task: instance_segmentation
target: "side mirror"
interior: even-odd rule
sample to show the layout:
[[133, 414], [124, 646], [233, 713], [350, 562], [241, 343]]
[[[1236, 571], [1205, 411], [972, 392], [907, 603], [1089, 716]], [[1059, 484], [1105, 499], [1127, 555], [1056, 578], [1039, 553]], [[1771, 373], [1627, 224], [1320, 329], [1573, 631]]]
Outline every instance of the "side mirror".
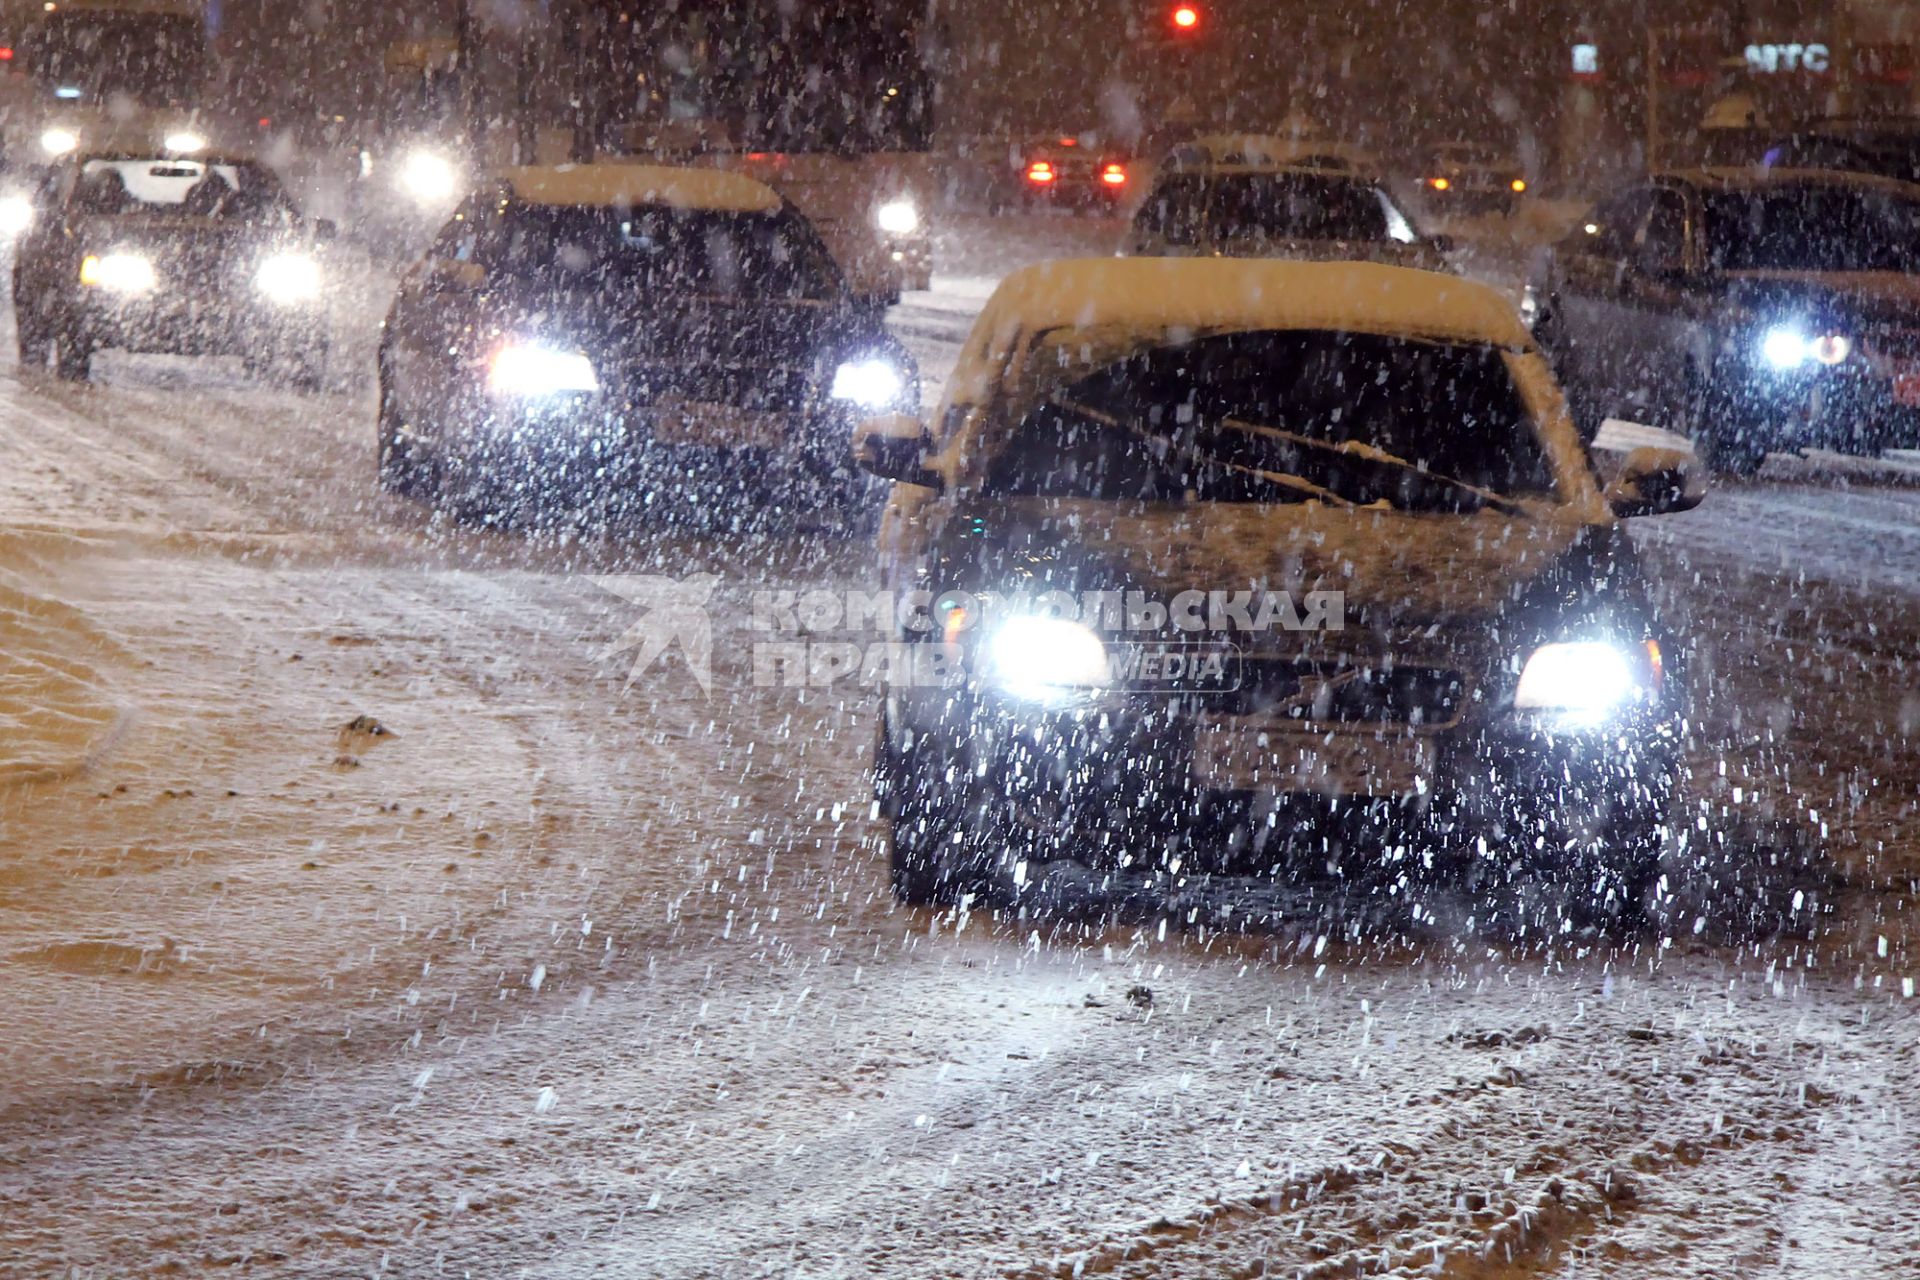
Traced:
[[1623, 518], [1684, 512], [1698, 506], [1705, 496], [1705, 486], [1692, 454], [1681, 450], [1639, 446], [1629, 452], [1618, 476], [1606, 491], [1606, 498], [1615, 515]]
[[326, 243], [336, 240], [338, 235], [338, 226], [332, 219], [315, 219], [311, 225], [314, 238], [317, 242]]
[[915, 416], [895, 413], [867, 420], [855, 425], [852, 436], [852, 452], [857, 466], [881, 478], [937, 489], [944, 487], [942, 477], [926, 465], [926, 457], [932, 448], [932, 440], [925, 426]]

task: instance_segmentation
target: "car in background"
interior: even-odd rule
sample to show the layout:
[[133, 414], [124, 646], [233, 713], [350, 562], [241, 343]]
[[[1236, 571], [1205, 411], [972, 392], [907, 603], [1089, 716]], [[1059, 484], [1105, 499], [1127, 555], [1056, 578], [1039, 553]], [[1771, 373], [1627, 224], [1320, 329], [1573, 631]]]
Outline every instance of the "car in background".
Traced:
[[1876, 175], [1904, 182], [1920, 183], [1920, 126], [1912, 121], [1827, 120], [1800, 131], [1783, 135], [1769, 135], [1759, 149], [1757, 163], [1766, 168], [1790, 170], [1828, 170]]
[[1110, 211], [1122, 205], [1133, 193], [1134, 172], [1132, 158], [1126, 150], [1104, 141], [1098, 133], [1067, 133], [1030, 138], [1015, 144], [1007, 151], [1011, 194], [1001, 202], [1028, 208], [1059, 207], [1088, 211]]
[[1866, 454], [1920, 446], [1920, 322], [1913, 303], [1920, 294], [1920, 190], [1889, 179], [1835, 172], [1737, 169], [1684, 171], [1660, 175], [1605, 200], [1540, 262], [1531, 285], [1539, 311], [1534, 332], [1553, 354], [1589, 436], [1608, 415], [1668, 427], [1691, 436], [1697, 449], [1717, 471], [1744, 475], [1759, 469], [1770, 450], [1819, 448]]
[[21, 365], [40, 369], [51, 359], [60, 377], [85, 381], [99, 349], [240, 357], [250, 372], [312, 390], [323, 384], [329, 351], [325, 243], [333, 238], [332, 224], [303, 217], [269, 168], [244, 156], [92, 152], [72, 156], [46, 173], [13, 254], [13, 295]]
[[1195, 137], [1170, 149], [1160, 165], [1161, 173], [1203, 171], [1218, 168], [1291, 168], [1372, 175], [1381, 171], [1377, 158], [1364, 149], [1315, 134], [1291, 135], [1241, 134], [1214, 134]]
[[933, 603], [902, 628], [907, 649], [942, 656], [891, 670], [878, 728], [875, 779], [897, 896], [912, 903], [952, 903], [1062, 884], [1128, 901], [1189, 904], [1214, 891], [1259, 896], [1308, 883], [1389, 883], [1449, 863], [1494, 894], [1556, 885], [1595, 913], [1631, 915], [1651, 892], [1678, 768], [1681, 656], [1652, 610], [1621, 516], [1686, 509], [1699, 500], [1680, 451], [1636, 450], [1606, 491], [1590, 469], [1548, 365], [1501, 294], [1459, 278], [1373, 264], [1112, 258], [1039, 264], [1004, 280], [975, 325], [933, 428], [900, 414], [862, 424], [854, 445], [865, 466], [896, 482], [879, 543], [889, 582]]
[[1386, 189], [1375, 181], [1343, 171], [1311, 168], [1213, 164], [1203, 168], [1165, 167], [1135, 212], [1124, 253], [1135, 256], [1219, 256], [1373, 260], [1430, 269], [1445, 269], [1445, 242], [1420, 235]]
[[1512, 214], [1530, 186], [1520, 164], [1500, 149], [1477, 143], [1451, 142], [1434, 147], [1424, 162], [1418, 185], [1429, 208], [1437, 214]]
[[800, 514], [849, 515], [863, 511], [871, 488], [847, 457], [851, 423], [859, 417], [918, 405], [918, 372], [906, 351], [882, 328], [880, 311], [855, 297], [809, 222], [768, 186], [717, 170], [604, 163], [506, 171], [470, 196], [402, 282], [383, 329], [378, 358], [380, 483], [389, 490], [436, 498], [488, 517], [555, 498], [638, 505], [692, 495], [746, 512], [780, 508]]

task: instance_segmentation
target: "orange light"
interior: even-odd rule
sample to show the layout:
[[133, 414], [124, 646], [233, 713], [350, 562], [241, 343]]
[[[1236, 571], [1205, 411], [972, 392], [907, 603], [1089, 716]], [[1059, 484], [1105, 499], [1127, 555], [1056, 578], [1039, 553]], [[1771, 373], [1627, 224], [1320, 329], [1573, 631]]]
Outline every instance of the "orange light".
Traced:
[[1124, 166], [1116, 163], [1109, 163], [1103, 167], [1101, 174], [1102, 181], [1109, 185], [1124, 185], [1127, 180], [1127, 176]]
[[1173, 26], [1181, 31], [1191, 31], [1197, 28], [1200, 22], [1200, 13], [1197, 7], [1189, 4], [1183, 4], [1175, 7], [1171, 12], [1170, 19]]
[[1038, 184], [1044, 184], [1053, 182], [1056, 176], [1049, 162], [1041, 161], [1036, 161], [1029, 166], [1026, 177], [1029, 181]]
[[1516, 178], [1510, 184], [1511, 190], [1515, 193], [1523, 193], [1527, 190], [1528, 185], [1524, 179]]
[[1449, 189], [1451, 185], [1450, 180], [1444, 177], [1436, 177], [1428, 180], [1428, 183], [1431, 188], [1438, 191], [1445, 191]]
[[1057, 140], [1060, 146], [1067, 147], [1074, 147], [1078, 145], [1078, 140], [1074, 137], [1063, 136]]
[[1664, 680], [1664, 660], [1661, 648], [1658, 641], [1650, 638], [1645, 643], [1645, 648], [1648, 655], [1653, 688], [1657, 692], [1663, 688]]

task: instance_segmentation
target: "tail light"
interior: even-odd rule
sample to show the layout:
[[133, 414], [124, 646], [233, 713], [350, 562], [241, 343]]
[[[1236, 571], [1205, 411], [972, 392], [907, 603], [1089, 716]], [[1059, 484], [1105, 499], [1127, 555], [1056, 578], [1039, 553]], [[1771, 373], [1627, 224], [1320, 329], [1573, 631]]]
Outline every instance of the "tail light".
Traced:
[[13, 61], [15, 54], [15, 50], [10, 46], [0, 46], [0, 63], [9, 62]]
[[1037, 184], [1047, 184], [1055, 181], [1056, 175], [1050, 163], [1045, 161], [1035, 161], [1029, 165], [1026, 175], [1028, 181]]
[[1128, 179], [1124, 165], [1116, 163], [1108, 163], [1103, 166], [1101, 172], [1101, 179], [1104, 184], [1115, 186], [1124, 185]]
[[1510, 188], [1515, 194], [1524, 193], [1528, 188], [1528, 184], [1524, 179], [1516, 178], [1510, 182]]
[[1450, 189], [1451, 183], [1449, 179], [1444, 177], [1435, 177], [1427, 180], [1427, 185], [1437, 191], [1445, 191]]

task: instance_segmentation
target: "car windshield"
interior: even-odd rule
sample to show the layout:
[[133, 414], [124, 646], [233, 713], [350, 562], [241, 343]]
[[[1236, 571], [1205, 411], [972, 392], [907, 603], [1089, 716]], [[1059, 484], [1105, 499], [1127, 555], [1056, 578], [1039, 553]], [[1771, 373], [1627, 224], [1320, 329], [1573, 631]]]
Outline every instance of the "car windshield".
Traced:
[[1279, 241], [1412, 242], [1416, 237], [1410, 223], [1383, 193], [1368, 183], [1330, 173], [1286, 172], [1276, 173], [1181, 174], [1164, 180], [1151, 192], [1136, 215], [1136, 229], [1180, 246], [1213, 241]]
[[[1463, 512], [1553, 493], [1553, 472], [1501, 353], [1493, 348], [1344, 332], [1291, 330], [1229, 333], [1140, 350], [1042, 389], [989, 460], [980, 490], [985, 496], [1049, 496], [1121, 501], [1271, 503], [1311, 499], [1421, 511]], [[1051, 339], [1030, 351], [1030, 363], [1045, 365], [1066, 357], [1076, 344]]]
[[207, 162], [169, 158], [112, 158], [89, 159], [83, 162], [70, 204], [76, 213], [98, 216], [157, 215], [207, 218], [236, 222], [289, 222], [297, 215], [293, 206], [273, 174], [249, 162]]
[[642, 207], [633, 208], [520, 205], [509, 208], [481, 253], [490, 268], [535, 288], [596, 289], [606, 286], [742, 299], [825, 299], [835, 296], [842, 284], [831, 257], [805, 221], [785, 212], [745, 213]]
[[1205, 208], [1209, 229], [1217, 239], [1238, 239], [1378, 241], [1392, 238], [1387, 209], [1380, 194], [1367, 184], [1319, 174], [1229, 174], [1213, 176], [1206, 187]]
[[106, 10], [75, 10], [51, 13], [22, 48], [24, 66], [44, 91], [62, 100], [100, 101], [121, 95], [151, 105], [171, 105], [189, 102], [205, 88], [208, 75], [206, 40], [198, 20], [178, 14], [146, 14]]
[[1753, 190], [1710, 193], [1704, 198], [1708, 239], [1715, 264], [1726, 270], [1842, 272], [1913, 272], [1920, 247], [1920, 203], [1885, 190], [1825, 183], [1807, 183]]

